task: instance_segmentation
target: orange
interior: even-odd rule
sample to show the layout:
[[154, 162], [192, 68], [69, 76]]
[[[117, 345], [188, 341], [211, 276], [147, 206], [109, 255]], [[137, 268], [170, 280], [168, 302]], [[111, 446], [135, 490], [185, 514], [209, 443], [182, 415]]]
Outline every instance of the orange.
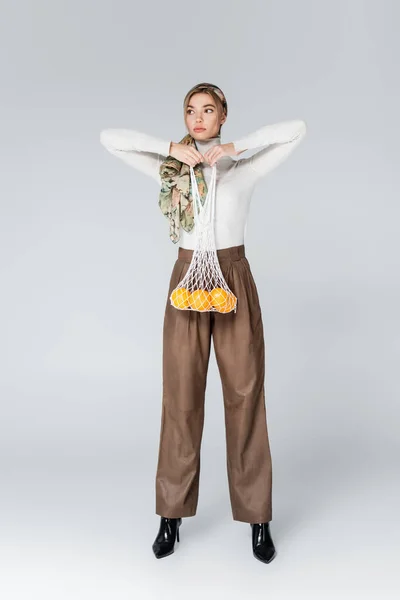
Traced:
[[172, 304], [176, 307], [181, 309], [190, 307], [189, 306], [189, 294], [187, 289], [185, 288], [179, 288], [172, 291], [171, 298]]
[[211, 298], [210, 293], [201, 289], [199, 289], [192, 292], [189, 297], [189, 304], [192, 309], [200, 311], [204, 311], [211, 308]]
[[236, 298], [234, 294], [228, 294], [227, 297], [226, 302], [218, 307], [217, 306], [217, 311], [221, 313], [227, 313], [232, 311], [235, 305], [237, 299]]
[[210, 293], [211, 298], [212, 306], [217, 309], [222, 306], [227, 302], [228, 294], [223, 288], [218, 287], [213, 289]]

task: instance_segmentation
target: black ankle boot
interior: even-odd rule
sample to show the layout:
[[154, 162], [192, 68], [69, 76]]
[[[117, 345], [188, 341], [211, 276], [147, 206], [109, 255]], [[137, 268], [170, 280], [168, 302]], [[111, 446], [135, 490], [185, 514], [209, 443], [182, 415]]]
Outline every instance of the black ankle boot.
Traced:
[[275, 547], [271, 538], [269, 527], [269, 522], [262, 523], [249, 524], [252, 528], [252, 541], [253, 555], [259, 560], [266, 563], [270, 563], [276, 555]]
[[152, 546], [152, 548], [156, 558], [161, 558], [169, 555], [174, 552], [175, 539], [179, 542], [179, 528], [182, 522], [182, 518], [173, 518], [161, 517], [159, 530]]

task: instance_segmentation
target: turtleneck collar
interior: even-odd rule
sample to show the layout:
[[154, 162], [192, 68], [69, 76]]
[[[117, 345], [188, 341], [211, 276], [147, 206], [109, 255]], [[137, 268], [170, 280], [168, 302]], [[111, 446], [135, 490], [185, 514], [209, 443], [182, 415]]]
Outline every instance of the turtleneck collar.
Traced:
[[221, 135], [219, 134], [214, 137], [204, 140], [195, 140], [195, 144], [196, 144], [198, 150], [203, 154], [208, 151], [208, 149], [214, 146], [214, 145], [221, 144]]

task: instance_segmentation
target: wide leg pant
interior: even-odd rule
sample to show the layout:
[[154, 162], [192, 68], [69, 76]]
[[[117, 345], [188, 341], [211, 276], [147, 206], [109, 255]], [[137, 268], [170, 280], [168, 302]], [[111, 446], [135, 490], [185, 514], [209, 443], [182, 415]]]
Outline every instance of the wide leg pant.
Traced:
[[181, 248], [172, 271], [165, 312], [163, 334], [163, 389], [160, 440], [156, 478], [156, 514], [166, 517], [188, 517], [196, 514], [199, 492], [200, 452], [204, 418], [204, 408], [207, 372], [212, 338], [223, 391], [226, 442], [227, 472], [232, 514], [234, 520], [252, 523], [270, 521], [272, 517], [271, 498], [272, 474], [271, 457], [267, 427], [264, 384], [265, 368], [265, 352], [262, 316], [256, 287], [245, 252], [245, 246], [241, 245], [217, 250], [219, 262], [226, 282], [238, 299], [236, 313], [201, 312], [175, 309], [170, 303], [169, 296], [188, 270], [193, 251]]

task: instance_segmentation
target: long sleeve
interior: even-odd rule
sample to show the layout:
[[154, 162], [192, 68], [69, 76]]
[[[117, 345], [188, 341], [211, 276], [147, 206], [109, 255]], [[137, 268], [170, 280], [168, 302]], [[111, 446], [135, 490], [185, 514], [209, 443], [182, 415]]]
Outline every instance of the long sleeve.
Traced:
[[282, 163], [294, 150], [303, 138], [306, 132], [306, 124], [302, 119], [284, 121], [267, 125], [244, 137], [233, 142], [236, 151], [240, 151], [257, 148], [263, 146], [267, 146], [248, 158], [239, 159], [239, 163], [244, 166], [249, 168], [257, 177], [261, 177]]
[[106, 129], [101, 131], [100, 136], [100, 142], [108, 151], [133, 167], [148, 175], [160, 183], [159, 169], [161, 164], [169, 154], [170, 142], [144, 133], [129, 129]]

